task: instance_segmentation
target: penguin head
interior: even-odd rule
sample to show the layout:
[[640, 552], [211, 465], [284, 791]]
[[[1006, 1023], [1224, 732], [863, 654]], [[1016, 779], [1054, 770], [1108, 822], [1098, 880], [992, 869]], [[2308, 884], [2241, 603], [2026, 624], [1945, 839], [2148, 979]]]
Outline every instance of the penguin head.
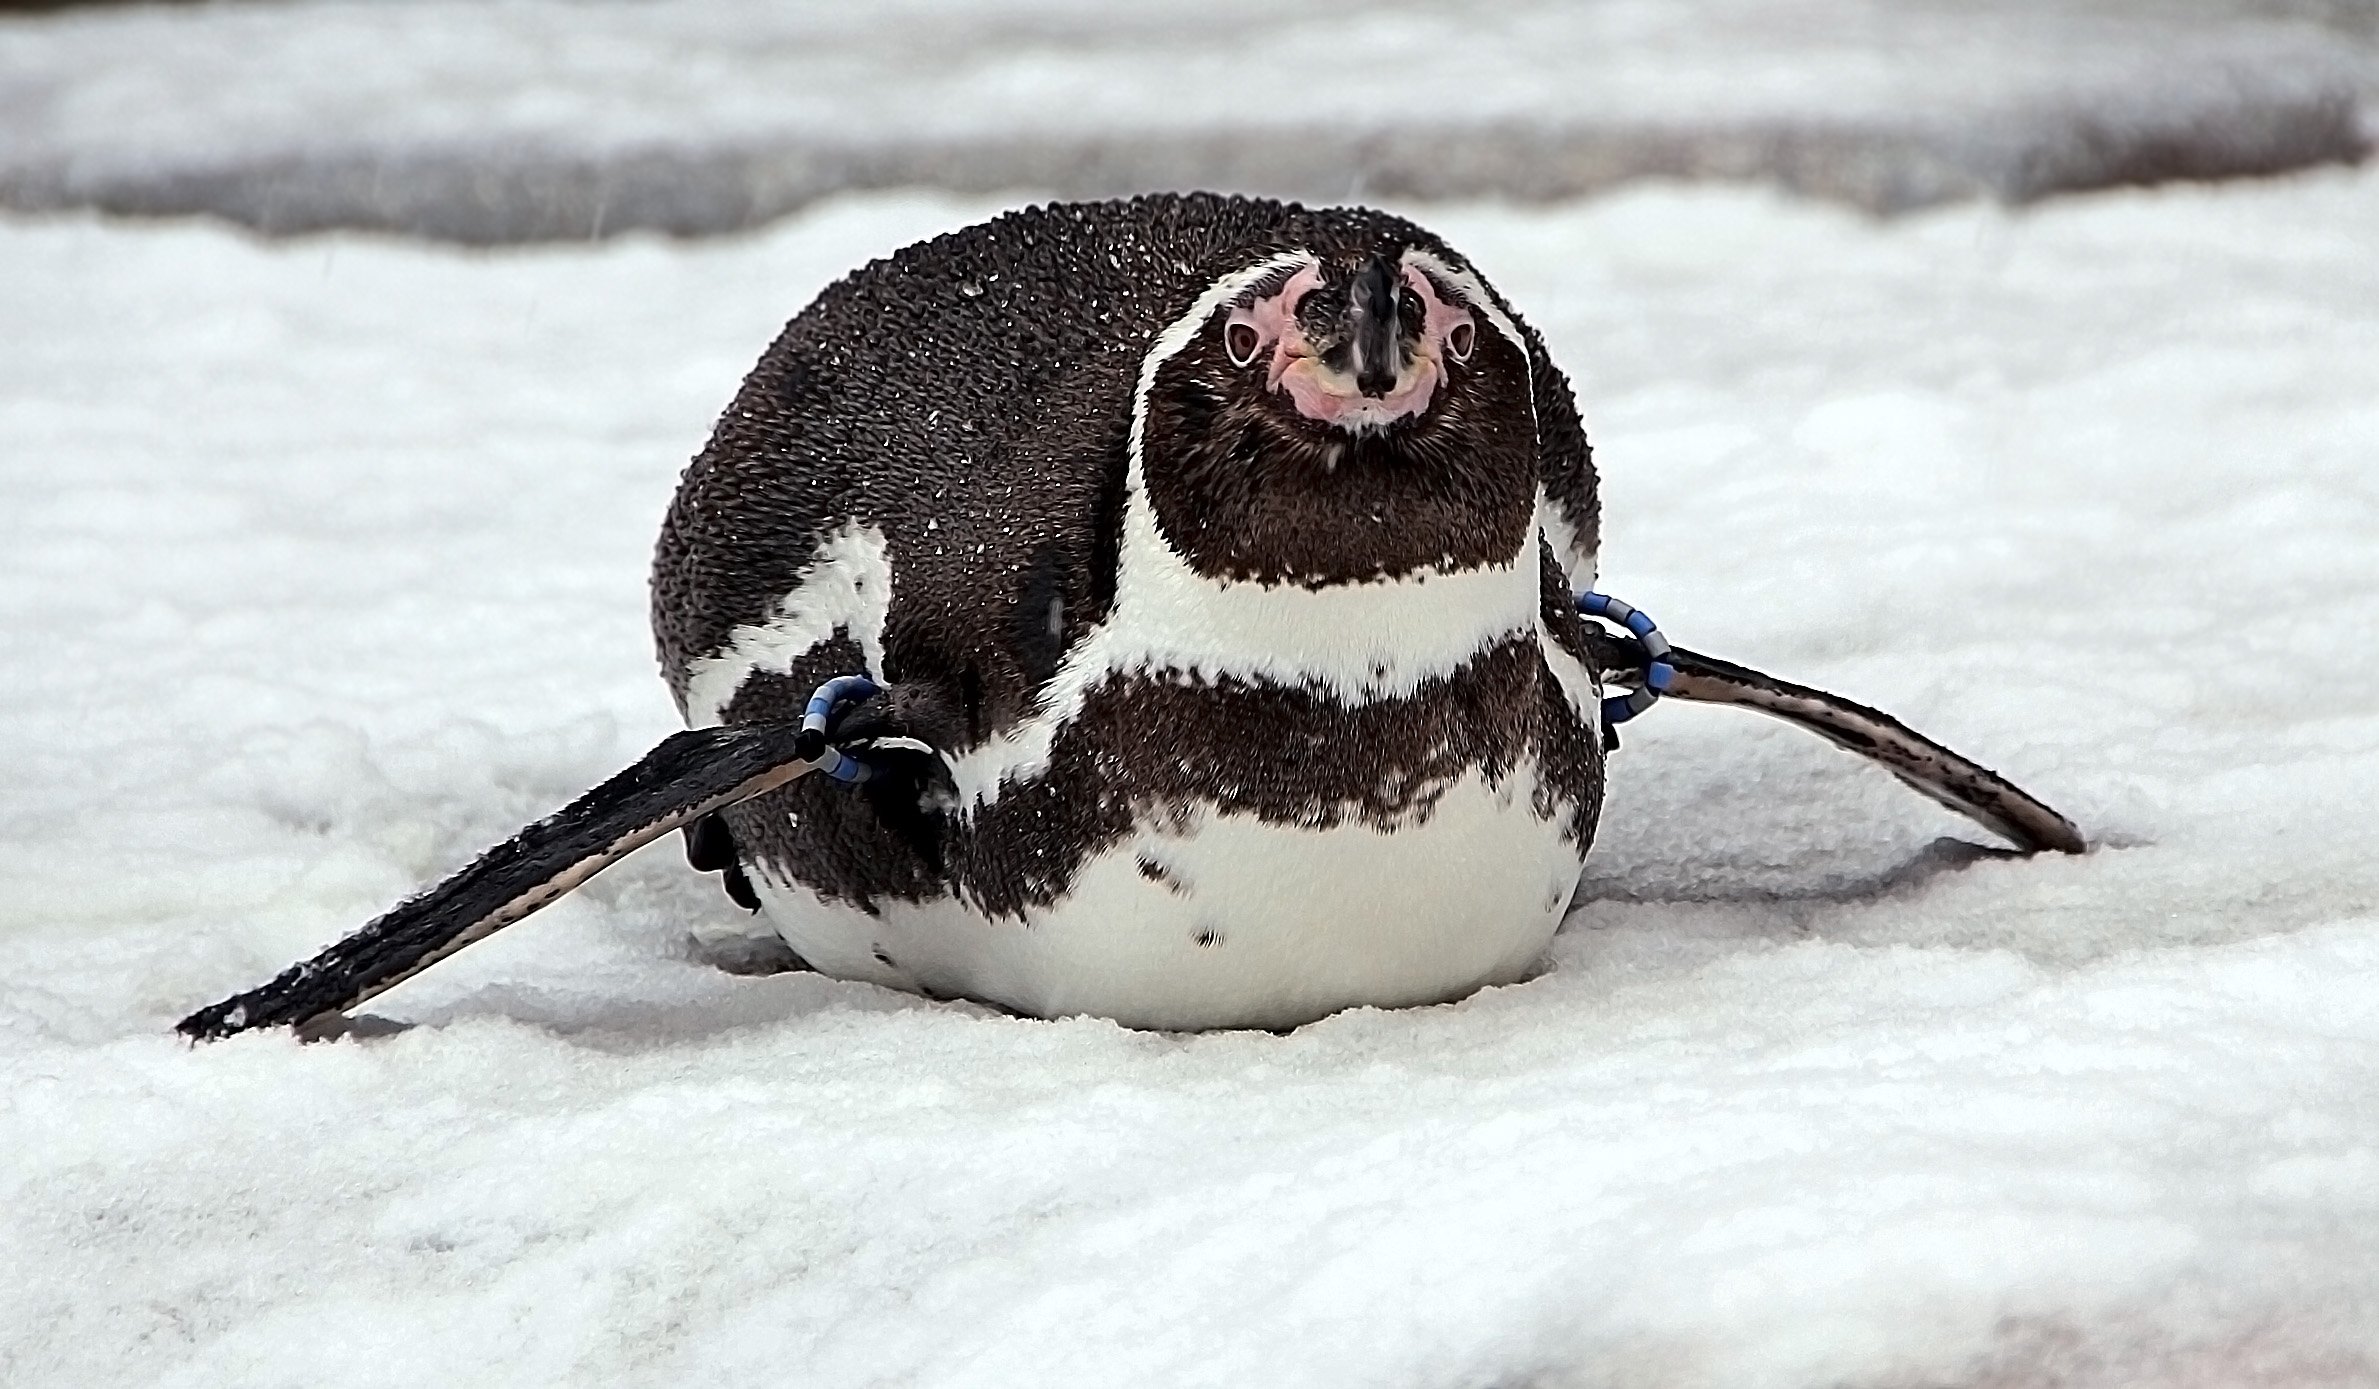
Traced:
[[1320, 585], [1511, 561], [1528, 539], [1537, 482], [1529, 348], [1479, 279], [1448, 255], [1392, 240], [1284, 252], [1221, 277], [1150, 356], [1140, 440], [1145, 484], [1166, 544], [1209, 577]]
[[1452, 369], [1467, 366], [1475, 355], [1478, 329], [1474, 315], [1418, 268], [1377, 253], [1366, 257], [1309, 263], [1274, 287], [1260, 286], [1226, 315], [1220, 328], [1226, 357], [1243, 371], [1261, 364], [1265, 387], [1290, 411], [1315, 425], [1346, 434], [1381, 433], [1416, 422], [1430, 410]]

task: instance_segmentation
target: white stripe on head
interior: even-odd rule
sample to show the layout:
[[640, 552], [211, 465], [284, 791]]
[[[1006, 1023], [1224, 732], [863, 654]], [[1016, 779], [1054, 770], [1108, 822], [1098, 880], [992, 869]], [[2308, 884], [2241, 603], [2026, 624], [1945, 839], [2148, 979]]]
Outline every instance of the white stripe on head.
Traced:
[[[1352, 704], [1409, 694], [1425, 681], [1450, 674], [1491, 644], [1540, 621], [1539, 530], [1532, 525], [1519, 551], [1507, 561], [1462, 570], [1421, 569], [1397, 578], [1319, 588], [1210, 578], [1195, 571], [1163, 537], [1147, 493], [1144, 447], [1149, 401], [1161, 368], [1186, 348], [1222, 309], [1274, 274], [1314, 263], [1308, 252], [1278, 255], [1220, 278], [1158, 335], [1142, 363], [1134, 396], [1115, 599], [1106, 620], [1077, 643], [1042, 692], [1037, 712], [952, 762], [962, 812], [996, 800], [1007, 782], [1044, 772], [1057, 732], [1078, 715], [1089, 693], [1112, 675], [1166, 671], [1207, 682], [1227, 677], [1320, 688]], [[1476, 282], [1449, 272], [1448, 282], [1478, 297], [1501, 332], [1513, 331]]]
[[1183, 351], [1222, 307], [1234, 303], [1261, 282], [1282, 271], [1292, 271], [1317, 265], [1317, 259], [1311, 252], [1284, 252], [1216, 280], [1187, 310], [1160, 333], [1145, 356], [1136, 383], [1129, 448], [1136, 469], [1141, 450], [1146, 417], [1146, 406], [1157, 373], [1164, 363]]
[[892, 590], [892, 574], [884, 532], [853, 519], [823, 540], [791, 589], [763, 622], [735, 627], [724, 650], [691, 663], [683, 699], [685, 720], [690, 728], [716, 726], [746, 680], [757, 671], [784, 675], [802, 655], [844, 630], [861, 649], [867, 675], [882, 679], [883, 639]]
[[[1482, 315], [1533, 364], [1533, 354], [1527, 339], [1485, 284], [1471, 269], [1459, 268], [1429, 252], [1416, 249], [1406, 251], [1402, 262], [1423, 271], [1463, 299], [1471, 310]], [[1597, 579], [1599, 555], [1582, 549], [1578, 532], [1561, 507], [1540, 493], [1537, 511], [1539, 523], [1553, 547], [1554, 555], [1573, 594], [1591, 591]], [[1533, 418], [1536, 407], [1533, 372], [1529, 397]]]
[[1429, 251], [1409, 248], [1403, 255], [1401, 263], [1419, 269], [1462, 298], [1471, 310], [1484, 316], [1518, 350], [1533, 369], [1533, 357], [1527, 340], [1493, 294], [1471, 269], [1457, 267]]

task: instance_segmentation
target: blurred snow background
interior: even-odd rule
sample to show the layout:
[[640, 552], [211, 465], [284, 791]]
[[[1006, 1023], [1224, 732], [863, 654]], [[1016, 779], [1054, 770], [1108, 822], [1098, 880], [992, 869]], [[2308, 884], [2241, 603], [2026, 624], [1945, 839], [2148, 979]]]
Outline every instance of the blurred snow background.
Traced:
[[272, 231], [376, 226], [478, 242], [581, 237], [644, 227], [696, 234], [752, 226], [839, 190], [912, 186], [1103, 197], [1154, 186], [1196, 186], [1323, 199], [1565, 197], [1645, 176], [1753, 178], [1887, 212], [1980, 195], [2020, 201], [2067, 189], [2279, 170], [2356, 157], [2374, 130], [2363, 106], [2379, 84], [2379, 5], [2370, 0], [2000, 0], [1626, 0], [1282, 5], [1275, 0], [873, 0], [424, 1], [420, 3], [220, 4], [79, 11], [0, 27], [0, 206], [214, 213]]
[[[1286, 1037], [1134, 1035], [1098, 1022], [1027, 1023], [804, 976], [732, 977], [712, 963], [749, 924], [663, 845], [377, 1005], [419, 1028], [372, 1044], [179, 1046], [171, 1020], [308, 952], [629, 760], [673, 726], [643, 626], [643, 565], [676, 471], [780, 321], [849, 265], [1004, 205], [992, 192], [839, 194], [741, 238], [475, 250], [352, 232], [269, 241], [211, 222], [121, 223], [88, 211], [0, 217], [0, 1267], [0, 1384], [29, 1385], [714, 1384], [1644, 1386], [2373, 1385], [2379, 1367], [2379, 481], [2379, 175], [2331, 169], [2280, 180], [1939, 208], [1888, 221], [1768, 189], [1653, 183], [1587, 202], [1400, 204], [1460, 245], [1543, 328], [1586, 403], [1606, 483], [1608, 581], [1691, 644], [1871, 700], [2009, 773], [2082, 821], [2101, 847], [2085, 860], [2002, 861], [1961, 848], [1971, 829], [1813, 739], [1727, 712], [1668, 707], [1630, 729], [1581, 906], [1542, 977], [1447, 1008], [1343, 1015]], [[776, 120], [723, 38], [715, 82], [660, 69], [633, 26], [698, 30], [684, 7], [461, 6], [77, 11], [0, 25], [11, 102], [47, 81], [39, 136], [0, 120], [10, 168], [174, 169], [341, 163], [374, 141], [489, 168], [487, 208], [517, 206], [510, 129], [621, 151], [682, 115], [689, 136]], [[1194, 54], [1186, 11], [903, 10], [924, 56], [1069, 14], [994, 54], [1009, 105], [820, 100], [850, 122], [990, 128], [1032, 106], [1161, 116], [1234, 145], [1233, 110], [1380, 110], [1363, 87], [1109, 91], [1047, 54], [1135, 27]], [[1930, 98], [1811, 77], [1902, 61], [1847, 41], [1837, 68], [1766, 65], [1673, 28], [1668, 84], [1723, 103], [1862, 102], [1882, 121]], [[2316, 45], [2351, 69], [2356, 8], [2088, 12], [2103, 21]], [[2014, 90], [2035, 61], [1984, 44], [1936, 74], [1942, 93]], [[1417, 9], [1349, 23], [1351, 52], [1428, 50], [1442, 22]], [[942, 88], [886, 38], [796, 56]], [[1513, 23], [1654, 24], [1652, 9], [1536, 9]], [[1849, 10], [1697, 9], [1712, 36], [1755, 17]], [[1327, 47], [1303, 10], [1279, 27], [1290, 54]], [[1480, 98], [1538, 79], [1481, 59]]]

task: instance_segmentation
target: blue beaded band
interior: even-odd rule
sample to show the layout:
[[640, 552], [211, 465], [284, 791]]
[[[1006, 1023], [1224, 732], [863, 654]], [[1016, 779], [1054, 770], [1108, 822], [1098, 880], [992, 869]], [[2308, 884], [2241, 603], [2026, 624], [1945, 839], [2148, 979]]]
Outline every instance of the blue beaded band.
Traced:
[[[880, 692], [880, 687], [865, 675], [844, 675], [833, 678], [817, 688], [807, 703], [802, 721], [803, 730], [823, 734], [834, 712], [842, 705], [871, 698]], [[848, 783], [865, 782], [873, 773], [874, 768], [828, 743], [815, 763], [819, 771], [836, 780]]]
[[1648, 658], [1641, 683], [1627, 695], [1606, 697], [1601, 704], [1604, 721], [1614, 725], [1630, 720], [1649, 708], [1671, 685], [1677, 673], [1669, 658], [1672, 648], [1650, 617], [1620, 599], [1591, 591], [1576, 598], [1577, 608], [1583, 614], [1622, 626], [1641, 642]]

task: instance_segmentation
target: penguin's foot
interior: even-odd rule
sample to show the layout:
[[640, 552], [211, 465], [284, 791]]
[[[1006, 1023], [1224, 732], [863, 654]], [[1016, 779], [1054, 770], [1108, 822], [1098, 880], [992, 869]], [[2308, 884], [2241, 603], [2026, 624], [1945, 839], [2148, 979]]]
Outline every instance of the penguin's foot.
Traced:
[[722, 887], [733, 902], [747, 911], [758, 912], [760, 901], [743, 868], [730, 830], [722, 817], [714, 812], [684, 826], [685, 852], [689, 865], [699, 872], [720, 874]]

